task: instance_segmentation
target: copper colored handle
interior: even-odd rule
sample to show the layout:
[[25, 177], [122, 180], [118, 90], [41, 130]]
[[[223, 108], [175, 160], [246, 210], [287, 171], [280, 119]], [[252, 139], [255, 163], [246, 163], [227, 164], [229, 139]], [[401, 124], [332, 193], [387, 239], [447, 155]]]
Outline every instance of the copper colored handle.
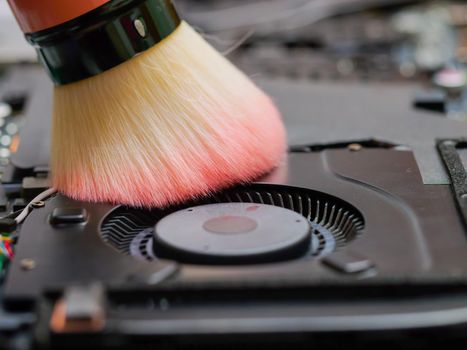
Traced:
[[24, 33], [34, 33], [66, 22], [95, 9], [111, 0], [7, 0], [20, 26]]

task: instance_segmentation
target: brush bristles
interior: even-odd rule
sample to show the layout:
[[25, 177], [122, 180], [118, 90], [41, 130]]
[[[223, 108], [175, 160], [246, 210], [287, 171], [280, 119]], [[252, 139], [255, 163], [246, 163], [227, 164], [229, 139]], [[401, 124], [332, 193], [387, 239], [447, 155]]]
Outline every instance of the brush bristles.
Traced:
[[182, 22], [177, 30], [160, 43], [129, 61], [99, 75], [79, 82], [55, 88], [52, 157], [53, 184], [58, 190], [75, 199], [128, 204], [136, 206], [161, 207], [206, 194], [236, 183], [248, 181], [268, 171], [278, 164], [285, 150], [285, 134], [279, 113], [269, 98], [229, 62], [211, 47], [187, 24]]

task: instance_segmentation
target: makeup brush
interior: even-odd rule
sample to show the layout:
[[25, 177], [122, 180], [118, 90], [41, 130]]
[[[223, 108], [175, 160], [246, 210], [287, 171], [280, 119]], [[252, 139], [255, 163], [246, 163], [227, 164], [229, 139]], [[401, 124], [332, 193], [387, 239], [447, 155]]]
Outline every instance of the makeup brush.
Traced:
[[8, 0], [26, 37], [37, 49], [39, 57], [55, 84], [54, 99], [51, 162], [53, 186], [59, 191], [78, 200], [109, 202], [148, 207], [162, 207], [207, 194], [235, 184], [250, 181], [274, 168], [280, 162], [285, 150], [285, 133], [279, 113], [271, 99], [186, 23], [180, 20], [170, 0]]

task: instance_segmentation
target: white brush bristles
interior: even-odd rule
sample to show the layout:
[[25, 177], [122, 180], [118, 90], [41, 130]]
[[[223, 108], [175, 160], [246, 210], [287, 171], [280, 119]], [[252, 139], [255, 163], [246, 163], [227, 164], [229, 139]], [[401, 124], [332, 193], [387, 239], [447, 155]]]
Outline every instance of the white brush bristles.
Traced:
[[69, 196], [81, 200], [100, 201], [150, 207], [161, 207], [215, 191], [230, 185], [251, 180], [268, 171], [278, 164], [285, 150], [285, 135], [280, 116], [271, 100], [242, 73], [208, 44], [187, 24], [182, 22], [175, 32], [158, 44], [127, 62], [91, 78], [55, 88], [51, 168], [54, 187]]

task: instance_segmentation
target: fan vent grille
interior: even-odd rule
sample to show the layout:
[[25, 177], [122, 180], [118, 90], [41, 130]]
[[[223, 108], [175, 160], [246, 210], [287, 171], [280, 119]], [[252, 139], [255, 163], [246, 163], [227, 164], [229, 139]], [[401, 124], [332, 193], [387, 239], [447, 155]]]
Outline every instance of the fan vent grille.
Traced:
[[111, 246], [124, 254], [129, 254], [137, 258], [151, 261], [157, 259], [154, 255], [152, 247], [153, 242], [152, 237], [154, 225], [162, 218], [172, 212], [191, 206], [206, 204], [233, 202], [256, 203], [272, 205], [292, 210], [300, 214], [309, 220], [313, 228], [312, 237], [313, 243], [309, 253], [309, 257], [322, 257], [345, 245], [356, 237], [364, 229], [364, 219], [360, 212], [348, 203], [338, 198], [320, 192], [287, 186], [255, 184], [251, 186], [232, 189], [182, 206], [173, 207], [163, 210], [149, 210], [132, 208], [121, 206], [112, 211], [105, 219], [102, 224], [100, 233], [103, 240]]

